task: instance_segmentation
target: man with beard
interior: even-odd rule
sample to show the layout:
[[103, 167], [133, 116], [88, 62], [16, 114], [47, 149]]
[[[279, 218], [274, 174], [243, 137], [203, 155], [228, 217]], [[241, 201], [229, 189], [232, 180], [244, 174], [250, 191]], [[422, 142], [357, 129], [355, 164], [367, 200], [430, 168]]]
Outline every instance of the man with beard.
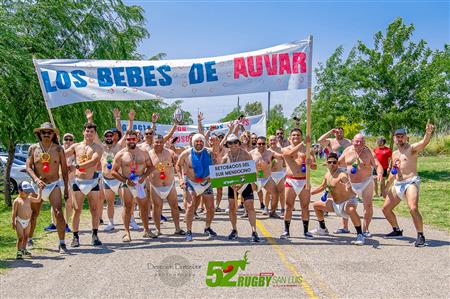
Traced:
[[126, 132], [126, 147], [118, 152], [114, 159], [111, 172], [114, 177], [121, 182], [120, 191], [119, 193], [124, 203], [124, 207], [122, 215], [125, 230], [125, 234], [122, 239], [123, 242], [131, 242], [131, 236], [129, 228], [131, 217], [134, 207], [134, 200], [136, 200], [139, 206], [140, 215], [144, 229], [144, 238], [154, 237], [155, 235], [149, 230], [148, 221], [148, 199], [145, 190], [145, 180], [154, 168], [149, 156], [148, 152], [143, 150], [137, 146], [137, 135], [135, 131], [130, 130]]
[[[229, 208], [229, 216], [232, 226], [232, 230], [227, 239], [234, 240], [238, 239], [237, 222], [237, 194], [241, 195], [244, 201], [244, 206], [247, 212], [250, 225], [252, 229], [252, 242], [260, 242], [260, 239], [256, 231], [256, 215], [253, 202], [254, 196], [251, 184], [246, 183], [242, 185], [234, 185], [228, 187]], [[222, 164], [235, 162], [252, 160], [252, 156], [246, 151], [240, 148], [241, 142], [235, 134], [229, 134], [226, 140], [227, 140], [226, 146], [230, 149], [222, 160]]]
[[289, 141], [284, 138], [284, 132], [283, 128], [278, 128], [276, 131], [276, 135], [278, 143], [278, 146], [282, 148], [289, 146]]
[[[374, 192], [372, 175], [374, 167], [376, 169], [378, 180], [382, 179], [383, 169], [371, 150], [365, 145], [365, 140], [363, 134], [358, 134], [354, 136], [351, 146], [347, 147], [339, 158], [339, 166], [346, 166], [349, 174], [353, 190], [363, 201], [364, 211], [364, 216], [363, 233], [366, 238], [370, 237], [369, 227], [373, 214], [373, 205], [372, 201]], [[344, 227], [348, 227], [348, 219], [343, 218], [343, 223]]]
[[[324, 134], [318, 139], [318, 143], [324, 147], [328, 148], [330, 153], [331, 152], [337, 153], [338, 157], [340, 156], [347, 147], [351, 146], [351, 141], [345, 138], [344, 137], [344, 130], [342, 127], [338, 127], [331, 130]], [[334, 133], [335, 137], [336, 138], [330, 138], [328, 137]]]
[[[103, 144], [100, 140], [97, 134], [95, 139], [97, 144], [98, 144], [102, 147], [103, 151], [101, 159], [101, 170], [102, 176], [100, 188], [104, 195], [104, 199], [101, 196], [101, 209], [99, 210], [100, 220], [103, 212], [103, 203], [105, 198], [107, 200], [107, 212], [109, 221], [107, 226], [104, 229], [104, 231], [110, 231], [114, 230], [114, 205], [115, 195], [118, 195], [119, 186], [121, 182], [114, 178], [111, 172], [112, 168], [112, 163], [116, 154], [125, 146], [125, 135], [116, 143], [114, 143], [114, 132], [111, 130], [106, 130], [103, 135]], [[132, 128], [135, 114], [134, 109], [129, 111], [128, 129]], [[85, 112], [88, 122], [93, 123], [93, 112], [88, 109]], [[120, 111], [116, 107], [113, 111], [115, 118], [120, 120]], [[116, 120], [116, 125], [120, 125]], [[132, 222], [134, 222], [133, 218]]]
[[85, 123], [83, 132], [84, 138], [82, 142], [74, 144], [64, 151], [68, 157], [75, 155], [75, 167], [76, 171], [74, 181], [72, 187], [74, 195], [74, 199], [73, 204], [75, 212], [73, 218], [73, 238], [71, 244], [72, 247], [80, 247], [79, 236], [79, 224], [85, 196], [87, 196], [91, 215], [92, 231], [92, 239], [91, 244], [94, 246], [99, 246], [103, 244], [98, 237], [98, 229], [100, 217], [99, 209], [103, 208], [100, 199], [100, 190], [98, 180], [97, 166], [99, 165], [103, 150], [98, 144], [94, 142], [96, 134], [96, 125], [93, 123]]
[[149, 179], [151, 186], [151, 198], [153, 202], [153, 217], [158, 235], [161, 235], [160, 218], [163, 204], [163, 200], [167, 199], [168, 202], [171, 209], [171, 213], [175, 226], [175, 235], [185, 235], [184, 231], [180, 229], [179, 218], [179, 213], [176, 189], [175, 188], [175, 178], [174, 167], [177, 159], [176, 154], [172, 151], [164, 148], [164, 138], [161, 134], [154, 137], [153, 149], [149, 153], [152, 164], [155, 165], [155, 169], [150, 173]]
[[181, 188], [186, 190], [186, 212], [185, 219], [187, 228], [186, 237], [186, 241], [192, 241], [193, 237], [192, 232], [192, 224], [196, 205], [202, 196], [206, 211], [206, 226], [203, 232], [211, 238], [216, 237], [217, 233], [212, 230], [210, 226], [214, 217], [214, 196], [209, 176], [209, 166], [213, 165], [212, 152], [205, 147], [206, 143], [205, 137], [201, 134], [195, 134], [192, 138], [192, 143], [193, 147], [184, 151], [180, 156], [176, 166], [176, 170], [178, 175]]
[[257, 147], [257, 140], [258, 136], [254, 133], [252, 133], [251, 136], [251, 144], [252, 150], [256, 149]]
[[[67, 252], [65, 241], [65, 231], [66, 223], [62, 211], [62, 202], [61, 187], [64, 187], [64, 199], [67, 201], [69, 197], [68, 178], [68, 172], [64, 150], [59, 144], [57, 140], [58, 130], [52, 124], [47, 122], [41, 125], [41, 127], [34, 130], [39, 140], [37, 144], [30, 146], [26, 166], [26, 170], [34, 182], [34, 188], [37, 194], [40, 188], [42, 194], [42, 198], [45, 202], [49, 200], [55, 214], [57, 228], [59, 240], [59, 252], [63, 253]], [[39, 214], [42, 202], [31, 204], [32, 209], [30, 237], [29, 245], [33, 246], [32, 236], [36, 225], [36, 221]], [[62, 174], [62, 181], [59, 173], [60, 169]]]
[[295, 200], [298, 196], [300, 197], [301, 213], [304, 231], [304, 238], [311, 239], [313, 238], [312, 234], [308, 231], [309, 223], [309, 216], [310, 190], [304, 188], [306, 184], [306, 165], [309, 164], [312, 170], [316, 169], [315, 159], [312, 153], [306, 153], [306, 147], [302, 141], [302, 130], [295, 128], [290, 131], [290, 139], [291, 145], [282, 149], [283, 156], [287, 166], [286, 171], [285, 188], [286, 208], [284, 216], [285, 231], [281, 236], [282, 239], [290, 238], [290, 226]]
[[[275, 184], [278, 193], [278, 197], [272, 197], [272, 211], [276, 210], [278, 202], [280, 202], [281, 208], [281, 214], [284, 215], [285, 209], [285, 186], [284, 188], [286, 170], [284, 166], [284, 159], [273, 159], [271, 166], [271, 177]], [[270, 145], [269, 150], [273, 152], [278, 154], [282, 154], [282, 149], [278, 145], [276, 136], [272, 135], [269, 138], [269, 143]], [[269, 193], [266, 193], [265, 204], [267, 207], [271, 197]], [[273, 206], [276, 202], [275, 207]]]
[[[280, 219], [280, 216], [276, 212], [276, 208], [278, 203], [278, 199], [279, 195], [275, 183], [271, 178], [272, 170], [272, 161], [276, 159], [283, 161], [283, 155], [273, 151], [267, 149], [266, 142], [266, 138], [262, 136], [257, 138], [257, 149], [253, 150], [249, 153], [256, 164], [257, 172], [257, 180], [256, 184], [259, 197], [259, 192], [263, 193], [262, 192], [263, 187], [268, 194], [272, 196], [272, 203], [271, 210], [269, 213], [269, 217], [272, 218]], [[261, 193], [261, 199], [263, 196]]]
[[[411, 145], [407, 141], [406, 129], [399, 129], [394, 132], [394, 140], [398, 148], [394, 152], [392, 157], [393, 163], [392, 171], [385, 190], [389, 190], [384, 203], [383, 212], [387, 220], [393, 228], [393, 231], [385, 236], [388, 238], [402, 237], [404, 232], [400, 229], [395, 215], [392, 210], [399, 204], [402, 199], [406, 201], [417, 232], [417, 239], [415, 243], [415, 247], [422, 247], [426, 245], [423, 230], [423, 224], [422, 217], [419, 211], [418, 206], [420, 183], [420, 178], [417, 174], [417, 162], [419, 153], [423, 151], [430, 141], [434, 127], [432, 124], [427, 124], [424, 138], [420, 141]], [[394, 178], [395, 178], [393, 187], [390, 191], [389, 188]]]

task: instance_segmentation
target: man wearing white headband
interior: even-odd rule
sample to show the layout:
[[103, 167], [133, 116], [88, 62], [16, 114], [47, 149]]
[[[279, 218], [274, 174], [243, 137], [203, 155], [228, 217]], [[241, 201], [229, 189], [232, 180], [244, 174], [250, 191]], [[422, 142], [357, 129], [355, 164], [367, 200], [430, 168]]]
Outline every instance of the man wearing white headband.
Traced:
[[209, 235], [210, 238], [217, 236], [216, 232], [213, 231], [210, 226], [214, 215], [214, 197], [209, 178], [209, 166], [213, 164], [212, 154], [210, 150], [205, 148], [206, 140], [204, 136], [200, 134], [195, 134], [192, 138], [192, 148], [186, 149], [180, 156], [175, 168], [180, 179], [180, 187], [186, 190], [186, 200], [187, 204], [186, 217], [186, 224], [187, 228], [186, 239], [188, 241], [192, 241], [192, 225], [196, 203], [202, 196], [206, 209], [206, 226], [204, 230], [204, 233]]

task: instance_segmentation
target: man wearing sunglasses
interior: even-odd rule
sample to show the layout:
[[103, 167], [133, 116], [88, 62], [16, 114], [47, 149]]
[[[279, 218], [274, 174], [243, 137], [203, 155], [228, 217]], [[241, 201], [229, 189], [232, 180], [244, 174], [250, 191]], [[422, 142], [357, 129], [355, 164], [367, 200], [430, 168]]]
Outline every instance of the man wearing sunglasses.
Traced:
[[[321, 200], [314, 202], [313, 207], [319, 223], [319, 227], [310, 233], [325, 236], [329, 234], [325, 224], [324, 213], [326, 211], [330, 212], [334, 211], [337, 216], [347, 219], [350, 217], [354, 225], [357, 232], [357, 239], [353, 244], [363, 246], [365, 242], [365, 238], [362, 232], [361, 221], [356, 209], [358, 202], [351, 185], [350, 180], [346, 172], [338, 168], [338, 157], [337, 153], [331, 153], [327, 158], [327, 166], [328, 170], [324, 177], [322, 184], [317, 188], [311, 191], [311, 195], [314, 195], [326, 190], [326, 191]], [[332, 198], [327, 198], [327, 193], [331, 193]]]
[[[251, 184], [246, 183], [242, 185], [234, 185], [228, 187], [229, 211], [229, 216], [232, 226], [232, 230], [228, 237], [229, 240], [235, 240], [238, 238], [237, 223], [237, 199], [238, 195], [241, 195], [244, 201], [244, 206], [247, 213], [249, 222], [252, 229], [252, 242], [260, 242], [260, 239], [256, 231], [256, 214], [254, 208], [254, 194]], [[252, 156], [246, 151], [241, 148], [241, 142], [235, 134], [229, 134], [227, 138], [226, 146], [230, 149], [223, 159], [221, 163], [228, 163], [252, 160]]]
[[305, 238], [310, 239], [314, 238], [308, 230], [309, 224], [309, 216], [310, 190], [305, 189], [306, 181], [306, 165], [309, 164], [312, 170], [317, 169], [313, 152], [306, 153], [306, 147], [302, 140], [302, 131], [298, 128], [293, 128], [290, 133], [290, 139], [291, 145], [282, 149], [283, 156], [285, 160], [286, 166], [285, 192], [286, 206], [284, 217], [285, 232], [281, 236], [282, 239], [290, 238], [290, 225], [294, 206], [296, 198], [300, 197], [301, 213]]
[[[65, 231], [66, 223], [62, 211], [62, 193], [60, 188], [64, 187], [64, 199], [67, 201], [69, 197], [68, 180], [68, 172], [64, 150], [59, 144], [57, 140], [57, 136], [59, 132], [52, 124], [47, 122], [41, 125], [41, 127], [34, 130], [39, 140], [37, 144], [30, 146], [26, 165], [26, 170], [34, 182], [34, 188], [37, 194], [40, 188], [44, 202], [49, 200], [56, 217], [56, 224], [59, 240], [59, 253], [66, 253], [67, 249], [65, 243]], [[30, 233], [29, 245], [33, 245], [32, 237], [36, 224], [42, 202], [32, 204], [31, 228]], [[60, 170], [62, 174], [62, 181], [60, 177]]]
[[[420, 187], [420, 178], [417, 174], [417, 164], [418, 156], [430, 142], [434, 126], [427, 123], [425, 135], [421, 141], [410, 145], [407, 141], [406, 129], [399, 129], [394, 132], [394, 140], [397, 146], [397, 150], [393, 152], [392, 159], [393, 163], [392, 167], [393, 171], [390, 176], [387, 183], [386, 190], [389, 190], [385, 199], [384, 205], [382, 210], [387, 220], [393, 228], [393, 231], [384, 237], [388, 238], [402, 237], [404, 232], [400, 229], [395, 215], [392, 210], [399, 204], [401, 200], [405, 200], [407, 204], [417, 232], [417, 239], [415, 243], [416, 248], [426, 246], [425, 239], [423, 232], [423, 220], [418, 208], [419, 193]], [[393, 189], [388, 189], [394, 180]]]
[[279, 193], [274, 182], [271, 177], [272, 171], [272, 161], [276, 159], [279, 160], [283, 160], [283, 155], [273, 151], [267, 149], [266, 143], [266, 139], [263, 135], [257, 138], [257, 148], [253, 150], [249, 153], [255, 162], [257, 166], [257, 176], [256, 188], [259, 196], [263, 199], [263, 194], [262, 189], [264, 188], [268, 194], [272, 196], [272, 205], [269, 213], [267, 203], [263, 214], [265, 215], [269, 214], [269, 217], [272, 218], [280, 219], [280, 216], [276, 212], [276, 208], [278, 204]]
[[[366, 238], [370, 237], [369, 227], [373, 214], [373, 204], [372, 202], [374, 190], [373, 183], [373, 169], [376, 169], [377, 176], [378, 180], [381, 180], [383, 175], [383, 168], [376, 158], [372, 150], [365, 145], [365, 137], [361, 134], [356, 134], [352, 141], [352, 145], [346, 148], [339, 158], [339, 167], [347, 167], [347, 171], [349, 175], [353, 190], [362, 201], [363, 199], [364, 213], [363, 233]], [[348, 229], [348, 219], [343, 218], [343, 223], [344, 229]]]
[[74, 209], [73, 224], [73, 238], [71, 244], [72, 247], [80, 247], [79, 236], [79, 224], [85, 196], [87, 196], [91, 215], [92, 235], [91, 245], [95, 246], [99, 246], [103, 244], [98, 237], [98, 229], [100, 217], [100, 211], [103, 207], [100, 197], [100, 188], [98, 178], [99, 173], [97, 171], [103, 152], [103, 148], [95, 142], [97, 126], [93, 123], [89, 122], [84, 125], [83, 135], [84, 139], [82, 142], [76, 143], [65, 150], [67, 156], [75, 155], [75, 175], [74, 182], [72, 186], [74, 197], [73, 205]]
[[206, 210], [206, 226], [203, 233], [208, 234], [209, 238], [213, 238], [217, 236], [216, 232], [212, 230], [211, 225], [214, 215], [214, 196], [210, 181], [209, 166], [213, 164], [213, 158], [211, 150], [206, 148], [206, 138], [201, 134], [197, 133], [192, 138], [192, 148], [185, 150], [180, 156], [176, 165], [176, 169], [179, 179], [180, 187], [186, 191], [186, 212], [185, 219], [187, 228], [186, 237], [187, 241], [193, 241], [192, 228], [192, 223], [197, 205], [202, 197]]
[[118, 152], [114, 159], [112, 167], [112, 175], [121, 182], [119, 193], [124, 203], [124, 208], [122, 214], [125, 232], [125, 234], [122, 239], [123, 242], [131, 242], [130, 225], [131, 218], [134, 208], [134, 201], [138, 202], [140, 215], [144, 229], [144, 238], [155, 237], [155, 235], [150, 231], [148, 223], [148, 198], [145, 189], [145, 183], [148, 176], [154, 168], [148, 153], [137, 146], [137, 132], [130, 130], [125, 133], [126, 139], [126, 147]]

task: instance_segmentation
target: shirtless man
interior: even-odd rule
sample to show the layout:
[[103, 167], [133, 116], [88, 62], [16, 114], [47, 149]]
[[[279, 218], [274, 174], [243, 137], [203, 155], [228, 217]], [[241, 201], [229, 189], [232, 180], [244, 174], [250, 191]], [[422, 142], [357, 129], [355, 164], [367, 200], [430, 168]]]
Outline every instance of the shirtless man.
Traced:
[[[213, 156], [213, 160], [219, 162], [223, 160], [223, 158], [227, 152], [227, 149], [221, 145], [221, 141], [217, 135], [213, 133], [209, 139], [209, 141], [211, 148]], [[215, 210], [216, 212], [220, 212], [224, 211], [220, 208], [220, 204], [223, 196], [223, 189], [222, 187], [215, 189], [217, 190], [216, 201], [216, 206]]]
[[[69, 171], [68, 176], [68, 187], [69, 197], [65, 204], [66, 226], [66, 232], [71, 232], [71, 231], [68, 225], [72, 216], [73, 210], [73, 199], [74, 201], [73, 194], [72, 186], [75, 176], [75, 172], [71, 171]], [[63, 146], [64, 150], [68, 149], [70, 146], [74, 144], [74, 135], [70, 133], [66, 133], [63, 137]], [[66, 157], [66, 164], [68, 167], [74, 163], [74, 157], [72, 156], [70, 157]]]
[[153, 218], [157, 230], [157, 234], [161, 236], [160, 219], [163, 202], [166, 198], [171, 209], [171, 213], [175, 226], [175, 235], [185, 235], [185, 232], [180, 228], [179, 219], [179, 213], [177, 197], [177, 193], [175, 187], [175, 178], [174, 165], [176, 164], [177, 156], [173, 151], [164, 148], [164, 138], [161, 134], [154, 137], [153, 149], [149, 153], [152, 164], [155, 165], [155, 169], [151, 173], [149, 177], [151, 188], [151, 198], [153, 202]]
[[300, 197], [301, 213], [303, 224], [305, 238], [312, 239], [313, 235], [308, 231], [309, 223], [309, 214], [310, 190], [305, 188], [306, 182], [306, 164], [310, 165], [312, 170], [316, 169], [315, 159], [313, 153], [306, 153], [306, 147], [302, 141], [302, 130], [295, 128], [290, 131], [290, 139], [291, 145], [282, 149], [283, 156], [285, 160], [286, 164], [285, 194], [286, 202], [286, 208], [284, 216], [285, 231], [281, 236], [282, 240], [290, 237], [290, 231], [289, 231], [295, 200], [298, 196]]
[[184, 151], [180, 156], [176, 166], [176, 170], [178, 175], [181, 188], [186, 190], [186, 212], [185, 219], [187, 228], [186, 237], [186, 241], [192, 241], [192, 224], [196, 205], [202, 196], [206, 211], [206, 225], [204, 233], [209, 235], [209, 238], [217, 237], [217, 233], [212, 230], [210, 226], [214, 216], [214, 196], [209, 176], [209, 166], [214, 164], [211, 151], [205, 147], [206, 143], [205, 137], [201, 134], [195, 134], [192, 138], [192, 143], [193, 147]]
[[125, 232], [125, 234], [122, 239], [123, 242], [131, 242], [130, 225], [131, 218], [134, 208], [134, 200], [138, 202], [140, 215], [144, 229], [144, 238], [157, 237], [149, 230], [148, 221], [148, 198], [145, 191], [145, 180], [154, 168], [147, 151], [143, 150], [137, 146], [138, 139], [136, 131], [128, 130], [125, 135], [126, 139], [126, 147], [118, 152], [114, 158], [111, 175], [121, 182], [119, 193], [124, 203], [124, 208], [122, 214]]
[[[418, 206], [420, 183], [420, 178], [417, 174], [417, 162], [419, 153], [423, 151], [430, 141], [434, 127], [432, 124], [427, 124], [424, 138], [420, 141], [411, 145], [407, 142], [407, 135], [405, 129], [399, 129], [394, 132], [394, 140], [398, 149], [394, 152], [392, 157], [393, 165], [386, 189], [389, 190], [385, 199], [384, 205], [382, 210], [387, 220], [393, 228], [393, 231], [385, 236], [389, 238], [394, 237], [401, 237], [404, 233], [400, 229], [395, 215], [392, 210], [399, 204], [402, 199], [406, 201], [417, 232], [417, 239], [415, 243], [416, 248], [425, 246], [425, 238], [423, 234], [423, 224], [422, 217], [419, 211]], [[394, 178], [395, 178], [393, 187], [390, 191], [389, 188]]]
[[[330, 152], [332, 152], [337, 153], [338, 157], [342, 154], [347, 147], [351, 146], [351, 141], [345, 138], [344, 137], [344, 130], [342, 127], [338, 127], [331, 130], [324, 134], [318, 139], [318, 143], [324, 147], [328, 148]], [[334, 133], [335, 137], [336, 138], [330, 138], [328, 137]]]
[[[244, 205], [247, 212], [250, 225], [252, 229], [252, 242], [260, 242], [260, 239], [256, 231], [256, 215], [253, 202], [254, 198], [253, 190], [251, 184], [247, 184], [241, 185], [228, 186], [229, 212], [229, 216], [232, 226], [232, 230], [227, 239], [233, 240], [237, 239], [238, 233], [236, 223], [237, 225], [237, 195], [241, 195], [244, 201]], [[228, 134], [226, 146], [230, 149], [223, 159], [221, 164], [235, 162], [252, 160], [252, 156], [246, 151], [240, 148], [241, 142], [235, 134]]]
[[[325, 175], [322, 184], [317, 188], [311, 191], [311, 195], [317, 194], [325, 190], [327, 191], [322, 196], [321, 200], [314, 202], [313, 207], [319, 223], [319, 228], [315, 230], [311, 231], [311, 233], [319, 235], [328, 235], [328, 231], [325, 224], [324, 215], [325, 211], [331, 212], [334, 211], [336, 215], [347, 219], [350, 217], [354, 225], [357, 232], [357, 238], [354, 244], [357, 245], [364, 245], [365, 242], [365, 238], [362, 232], [360, 217], [357, 212], [357, 206], [358, 202], [351, 186], [350, 180], [346, 172], [338, 168], [338, 157], [337, 153], [331, 153], [327, 158], [328, 171]], [[332, 198], [327, 198], [327, 193], [331, 193]]]
[[[266, 138], [262, 136], [257, 138], [257, 148], [253, 150], [249, 153], [256, 164], [257, 172], [257, 182], [256, 184], [258, 193], [263, 187], [268, 194], [272, 196], [272, 203], [271, 210], [269, 213], [269, 217], [272, 218], [280, 219], [280, 216], [276, 212], [276, 206], [277, 208], [279, 194], [275, 183], [272, 179], [272, 165], [274, 160], [276, 159], [282, 162], [283, 160], [283, 155], [274, 151], [267, 149], [266, 144]], [[267, 204], [266, 207], [267, 210]]]
[[[55, 214], [59, 241], [59, 253], [66, 253], [67, 249], [65, 243], [65, 231], [66, 223], [62, 211], [62, 193], [60, 188], [64, 187], [64, 199], [67, 201], [69, 197], [68, 178], [68, 172], [64, 150], [59, 144], [57, 140], [58, 130], [52, 124], [47, 122], [42, 124], [40, 128], [33, 129], [39, 140], [37, 144], [30, 146], [26, 165], [26, 170], [34, 182], [34, 188], [37, 194], [39, 188], [42, 193], [42, 198], [45, 202], [49, 200]], [[31, 203], [32, 211], [29, 245], [33, 246], [32, 236], [36, 225], [36, 221], [39, 214], [42, 202]], [[61, 169], [62, 181], [59, 173]]]
[[[285, 209], [285, 188], [284, 183], [285, 185], [285, 180], [286, 170], [284, 166], [284, 159], [273, 159], [271, 167], [271, 177], [275, 184], [276, 188], [278, 192], [278, 198], [272, 198], [272, 211], [276, 210], [278, 202], [280, 202], [281, 208], [281, 214], [284, 215]], [[278, 145], [276, 136], [272, 135], [269, 138], [269, 143], [270, 145], [269, 150], [282, 155], [282, 149]], [[270, 194], [266, 193], [265, 204], [267, 208], [270, 200]], [[275, 207], [273, 206], [276, 202]]]
[[276, 131], [276, 135], [278, 143], [278, 146], [282, 148], [286, 147], [290, 145], [289, 141], [284, 138], [284, 132], [283, 128], [278, 128]]
[[97, 169], [103, 152], [102, 148], [94, 142], [96, 134], [96, 125], [93, 123], [85, 123], [83, 132], [84, 138], [82, 142], [74, 144], [64, 151], [68, 157], [75, 155], [75, 164], [74, 168], [76, 169], [74, 181], [72, 186], [74, 198], [73, 205], [74, 209], [73, 224], [73, 238], [71, 244], [72, 247], [80, 247], [79, 236], [79, 224], [85, 196], [87, 196], [91, 215], [92, 231], [92, 240], [91, 244], [94, 246], [99, 246], [103, 243], [98, 239], [98, 229], [100, 217], [99, 209], [102, 209], [102, 203], [100, 200], [100, 192]]
[[[354, 136], [351, 146], [347, 147], [339, 158], [339, 167], [346, 167], [349, 174], [353, 190], [363, 201], [364, 211], [363, 233], [366, 238], [371, 236], [369, 229], [369, 225], [372, 219], [373, 213], [373, 206], [372, 202], [374, 189], [372, 176], [374, 167], [377, 172], [378, 180], [382, 179], [383, 172], [383, 168], [374, 155], [372, 150], [365, 145], [365, 140], [363, 134], [358, 134]], [[344, 228], [348, 227], [348, 219], [343, 218], [343, 222]]]

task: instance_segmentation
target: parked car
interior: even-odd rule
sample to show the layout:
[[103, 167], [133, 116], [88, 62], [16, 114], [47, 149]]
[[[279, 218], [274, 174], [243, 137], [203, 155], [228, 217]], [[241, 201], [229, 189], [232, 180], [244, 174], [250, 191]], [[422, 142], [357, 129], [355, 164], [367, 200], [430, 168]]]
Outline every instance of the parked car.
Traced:
[[[26, 171], [26, 167], [24, 162], [14, 158], [10, 174], [10, 182], [11, 180], [10, 188], [10, 192], [13, 193], [17, 192], [17, 187], [21, 182], [26, 181], [31, 182], [32, 180]], [[6, 165], [8, 159], [7, 155], [2, 154], [0, 157], [0, 180], [2, 181], [0, 184], [0, 192], [3, 192], [4, 186], [4, 181]]]

